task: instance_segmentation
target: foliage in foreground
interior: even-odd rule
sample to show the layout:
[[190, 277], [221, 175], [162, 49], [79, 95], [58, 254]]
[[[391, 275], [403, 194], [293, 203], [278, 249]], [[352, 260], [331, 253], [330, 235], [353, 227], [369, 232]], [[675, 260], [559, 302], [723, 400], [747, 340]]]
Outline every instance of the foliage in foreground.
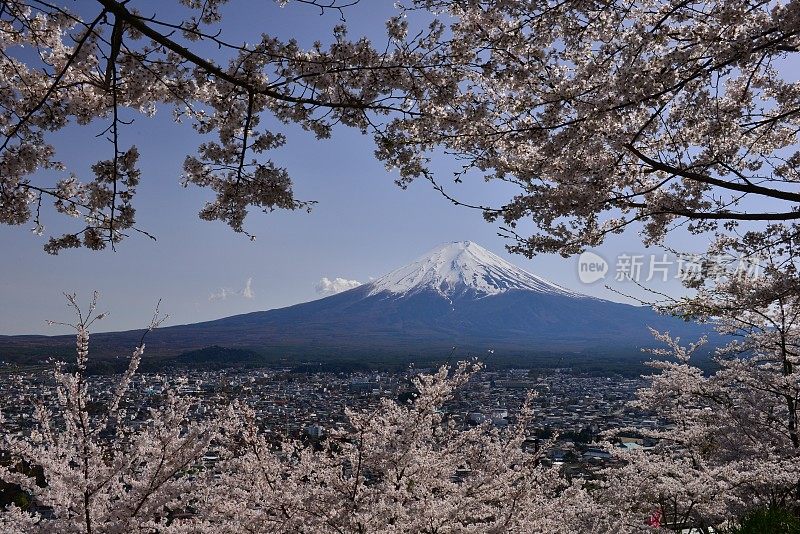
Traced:
[[735, 527], [730, 530], [730, 534], [760, 534], [764, 533], [779, 534], [800, 534], [800, 520], [797, 516], [786, 510], [778, 508], [765, 508], [767, 509], [757, 510], [746, 515], [739, 526]]

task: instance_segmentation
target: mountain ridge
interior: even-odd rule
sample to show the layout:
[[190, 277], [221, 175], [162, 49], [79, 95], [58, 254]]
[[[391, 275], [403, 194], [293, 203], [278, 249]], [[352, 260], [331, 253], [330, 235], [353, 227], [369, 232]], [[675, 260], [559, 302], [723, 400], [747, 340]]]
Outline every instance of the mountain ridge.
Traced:
[[[411, 355], [449, 353], [454, 346], [464, 354], [497, 354], [520, 355], [549, 352], [571, 354], [592, 351], [636, 353], [641, 347], [655, 345], [647, 327], [670, 331], [689, 339], [706, 331], [698, 325], [656, 314], [652, 309], [598, 299], [562, 287], [515, 266], [474, 243], [466, 241], [441, 245], [418, 259], [375, 280], [339, 294], [283, 308], [237, 315], [200, 323], [164, 327], [147, 334], [147, 355], [164, 358], [214, 345], [266, 352], [279, 355], [302, 355], [318, 357], [374, 357], [390, 354]], [[70, 351], [75, 337], [17, 336], [0, 338], [0, 359], [14, 358], [15, 353], [51, 350]], [[102, 357], [126, 356], [139, 341], [141, 330], [93, 334], [92, 354]]]

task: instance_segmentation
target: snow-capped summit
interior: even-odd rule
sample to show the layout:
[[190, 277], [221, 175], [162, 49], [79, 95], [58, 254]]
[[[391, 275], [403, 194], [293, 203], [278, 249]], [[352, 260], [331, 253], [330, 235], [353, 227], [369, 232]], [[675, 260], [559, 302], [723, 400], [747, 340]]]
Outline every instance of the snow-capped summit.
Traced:
[[514, 290], [523, 290], [577, 297], [582, 296], [517, 267], [482, 247], [470, 241], [462, 241], [441, 245], [413, 262], [369, 283], [369, 295], [375, 295], [386, 292], [402, 296], [409, 295], [422, 291], [434, 291], [448, 298], [468, 294], [476, 298], [499, 294]]

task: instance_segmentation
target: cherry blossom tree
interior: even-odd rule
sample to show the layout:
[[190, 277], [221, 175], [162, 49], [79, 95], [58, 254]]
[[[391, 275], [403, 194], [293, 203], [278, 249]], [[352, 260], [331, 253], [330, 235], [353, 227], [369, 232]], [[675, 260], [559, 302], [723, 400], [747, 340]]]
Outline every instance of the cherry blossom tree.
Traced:
[[[249, 206], [264, 210], [309, 208], [312, 203], [295, 199], [287, 171], [261, 155], [284, 144], [285, 137], [260, 125], [266, 112], [283, 122], [296, 122], [320, 138], [328, 137], [335, 123], [366, 129], [370, 123], [365, 113], [413, 115], [391, 88], [408, 84], [424, 61], [422, 54], [395, 45], [377, 52], [367, 40], [348, 41], [344, 25], [333, 27], [330, 46], [302, 50], [295, 41], [284, 42], [266, 33], [257, 34], [255, 43], [229, 42], [218, 26], [225, 0], [180, 0], [177, 18], [146, 15], [134, 3], [109, 0], [85, 3], [79, 13], [73, 3], [32, 0], [11, 0], [0, 3], [0, 88], [0, 223], [23, 224], [32, 219], [37, 233], [43, 230], [40, 217], [43, 201], [52, 200], [57, 211], [84, 220], [84, 229], [51, 238], [45, 247], [48, 252], [82, 246], [97, 250], [118, 242], [135, 227], [134, 195], [141, 177], [138, 148], [125, 144], [123, 131], [134, 115], [153, 115], [158, 105], [172, 108], [176, 121], [190, 120], [201, 142], [196, 153], [187, 155], [181, 182], [210, 188], [217, 198], [204, 206], [199, 215], [206, 220], [223, 220], [238, 232], [244, 232], [243, 221]], [[60, 165], [47, 134], [73, 124], [92, 127], [99, 122], [109, 141], [109, 157], [92, 164], [93, 179], [84, 179]], [[355, 1], [297, 0], [293, 4], [341, 15]], [[209, 44], [219, 49], [215, 60], [209, 59], [199, 51]], [[43, 169], [60, 174], [53, 185], [41, 177]], [[216, 134], [217, 140], [207, 140], [207, 134]]]
[[[606, 234], [618, 232], [633, 223], [642, 223], [645, 242], [660, 242], [673, 221], [688, 219], [693, 232], [728, 229], [743, 221], [793, 221], [797, 220], [798, 119], [798, 85], [792, 74], [800, 44], [798, 1], [691, 2], [664, 0], [633, 2], [532, 1], [476, 2], [418, 0], [413, 7], [436, 11], [447, 25], [431, 48], [447, 65], [450, 83], [414, 98], [420, 116], [397, 118], [379, 136], [379, 156], [400, 169], [402, 182], [422, 177], [441, 183], [429, 164], [432, 151], [442, 146], [462, 163], [456, 182], [473, 173], [517, 186], [519, 191], [502, 206], [477, 205], [489, 220], [502, 220], [519, 242], [511, 248], [520, 253], [557, 252], [568, 255], [601, 243]], [[517, 235], [515, 225], [528, 219], [538, 227], [533, 236]]]
[[257, 428], [252, 411], [240, 406], [234, 435], [239, 441], [229, 449], [230, 459], [221, 466], [221, 477], [206, 494], [207, 500], [198, 507], [206, 512], [205, 524], [224, 524], [235, 530], [266, 533], [285, 532], [408, 532], [431, 533], [466, 532], [574, 532], [578, 521], [593, 532], [598, 517], [578, 511], [580, 501], [589, 501], [580, 488], [568, 486], [555, 469], [541, 466], [545, 447], [536, 452], [522, 449], [530, 412], [525, 408], [514, 428], [500, 432], [488, 423], [465, 430], [445, 416], [444, 404], [479, 368], [463, 362], [454, 370], [443, 367], [433, 375], [420, 375], [413, 380], [419, 397], [407, 406], [386, 398], [373, 412], [347, 412], [348, 428], [332, 432], [319, 451], [298, 442], [271, 443]]
[[[646, 242], [659, 242], [675, 219], [689, 219], [692, 231], [727, 230], [743, 221], [784, 222], [794, 229], [797, 173], [798, 85], [787, 74], [797, 60], [800, 5], [797, 0], [701, 2], [662, 0], [627, 2], [409, 0], [386, 24], [387, 43], [348, 39], [345, 24], [336, 25], [328, 42], [303, 50], [296, 41], [281, 41], [267, 32], [250, 44], [227, 39], [222, 14], [226, 0], [181, 0], [182, 11], [173, 18], [140, 12], [135, 1], [96, 0], [96, 11], [37, 0], [8, 0], [0, 10], [1, 85], [0, 220], [10, 225], [32, 221], [39, 232], [42, 200], [52, 199], [58, 212], [83, 218], [86, 227], [49, 240], [47, 251], [83, 245], [94, 249], [114, 244], [135, 227], [134, 195], [140, 176], [137, 150], [120, 135], [133, 113], [153, 114], [157, 106], [171, 107], [177, 120], [190, 120], [203, 141], [185, 160], [183, 182], [213, 189], [217, 197], [199, 212], [202, 218], [224, 221], [240, 233], [249, 206], [264, 210], [308, 208], [311, 204], [294, 198], [289, 174], [265, 155], [287, 140], [261, 123], [265, 116], [298, 123], [320, 137], [327, 137], [335, 123], [355, 127], [376, 137], [378, 158], [399, 171], [400, 185], [420, 177], [428, 179], [449, 199], [460, 202], [431, 168], [432, 155], [442, 149], [460, 162], [456, 183], [475, 174], [516, 185], [520, 192], [499, 206], [475, 204], [489, 220], [502, 220], [520, 253], [553, 252], [572, 254], [633, 223], [643, 223]], [[86, 180], [61, 168], [47, 134], [72, 122], [84, 126], [93, 121], [108, 124], [109, 157], [93, 164], [94, 179]], [[279, 1], [337, 16], [366, 6], [343, 0]], [[516, 234], [520, 221], [532, 221], [537, 227], [534, 236]], [[38, 180], [43, 168], [62, 174], [53, 185]], [[219, 49], [212, 60], [202, 53], [209, 43]]]
[[709, 528], [736, 515], [726, 507], [736, 485], [731, 472], [721, 472], [727, 467], [722, 450], [731, 443], [717, 443], [723, 429], [729, 436], [737, 430], [720, 417], [730, 407], [717, 405], [714, 400], [722, 390], [689, 360], [703, 341], [685, 348], [668, 335], [655, 332], [656, 338], [666, 343], [668, 348], [654, 350], [656, 355], [665, 359], [649, 363], [657, 371], [648, 387], [639, 391], [634, 405], [667, 421], [669, 426], [657, 429], [623, 428], [621, 432], [633, 432], [658, 441], [652, 450], [614, 451], [628, 463], [622, 468], [609, 471], [604, 491], [616, 497], [611, 503], [631, 526], [651, 524], [678, 529], [690, 527]]
[[[73, 295], [67, 295], [79, 319], [75, 324], [77, 358], [74, 371], [67, 370], [63, 364], [57, 364], [54, 374], [58, 402], [54, 406], [36, 405], [36, 425], [28, 435], [3, 434], [0, 444], [13, 461], [10, 466], [0, 467], [0, 478], [7, 482], [15, 483], [32, 496], [37, 508], [32, 512], [25, 512], [14, 506], [0, 514], [0, 529], [4, 532], [46, 533], [155, 532], [165, 528], [170, 513], [186, 507], [193, 487], [190, 478], [183, 475], [199, 462], [216, 432], [212, 417], [205, 421], [190, 421], [188, 414], [192, 400], [178, 397], [167, 389], [161, 406], [151, 410], [146, 424], [137, 430], [131, 427], [132, 407], [127, 405], [125, 397], [144, 350], [143, 342], [133, 351], [127, 371], [122, 375], [112, 396], [105, 400], [105, 408], [99, 416], [90, 412], [90, 405], [98, 400], [87, 384], [86, 370], [90, 326], [104, 314], [95, 314], [96, 294], [86, 314], [82, 314]], [[37, 479], [13, 467], [18, 461], [41, 468], [45, 484], [37, 483]], [[157, 312], [147, 331], [156, 327], [163, 320]]]
[[[713, 269], [714, 275], [697, 278], [697, 294], [664, 305], [685, 316], [711, 321], [731, 342], [716, 351], [713, 361], [716, 369], [710, 374], [691, 359], [702, 342], [685, 347], [667, 334], [654, 333], [668, 348], [653, 351], [664, 360], [650, 362], [656, 372], [649, 386], [639, 391], [634, 406], [659, 417], [669, 425], [653, 429], [624, 429], [657, 440], [653, 450], [637, 450], [621, 455], [628, 463], [626, 467], [609, 473], [607, 490], [620, 497], [615, 503], [622, 507], [620, 514], [635, 522], [656, 513], [662, 526], [708, 528], [733, 522], [762, 507], [797, 511], [800, 507], [800, 441], [798, 437], [798, 403], [800, 399], [800, 376], [798, 372], [798, 284], [789, 243], [782, 239], [780, 245], [760, 249], [764, 272], [758, 277], [747, 276], [740, 269], [709, 260], [704, 262], [704, 270]], [[746, 239], [716, 242], [718, 252], [754, 252]]]

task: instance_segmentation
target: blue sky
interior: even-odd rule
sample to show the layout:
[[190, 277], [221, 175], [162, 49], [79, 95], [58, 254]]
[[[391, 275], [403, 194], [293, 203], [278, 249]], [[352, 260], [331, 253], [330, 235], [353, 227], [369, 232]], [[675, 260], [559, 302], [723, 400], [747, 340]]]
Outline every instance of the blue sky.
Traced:
[[[182, 324], [289, 305], [321, 297], [314, 287], [322, 277], [368, 281], [410, 261], [442, 242], [472, 240], [527, 270], [578, 291], [613, 300], [623, 300], [599, 283], [587, 286], [578, 282], [577, 259], [543, 255], [531, 260], [504, 252], [505, 240], [497, 236], [497, 226], [485, 222], [478, 211], [452, 206], [426, 183], [418, 182], [403, 191], [394, 184], [394, 179], [373, 156], [373, 140], [353, 130], [338, 129], [331, 140], [319, 141], [296, 126], [280, 127], [289, 136], [287, 145], [271, 154], [277, 163], [287, 167], [294, 179], [297, 198], [320, 202], [309, 215], [304, 212], [251, 213], [246, 229], [257, 236], [255, 243], [231, 231], [226, 225], [198, 220], [197, 213], [210, 194], [193, 187], [184, 190], [179, 184], [182, 161], [200, 142], [188, 125], [175, 125], [163, 111], [154, 119], [140, 118], [123, 132], [123, 143], [136, 144], [141, 154], [142, 178], [136, 201], [138, 225], [157, 236], [157, 243], [135, 234], [112, 251], [68, 250], [55, 257], [42, 252], [45, 237], [33, 236], [28, 225], [17, 227], [0, 226], [0, 242], [5, 253], [0, 256], [0, 334], [60, 333], [65, 330], [45, 326], [45, 321], [70, 319], [61, 292], [76, 292], [87, 301], [94, 289], [101, 293], [101, 308], [112, 313], [96, 330], [134, 329], [146, 324], [157, 301], [162, 298], [162, 309], [172, 316], [167, 324]], [[245, 39], [255, 20], [280, 37], [296, 36], [306, 46], [316, 39], [326, 40], [333, 19], [299, 6], [280, 10], [269, 2], [252, 2], [253, 10], [227, 10], [225, 27], [235, 29], [226, 35]], [[97, 124], [82, 128], [69, 128], [51, 137], [62, 161], [85, 177], [92, 162], [107, 157], [108, 147], [94, 136], [106, 126]], [[369, 1], [347, 12], [352, 36], [367, 32], [378, 37], [393, 2]], [[511, 190], [504, 184], [484, 184], [478, 179], [453, 189], [464, 197], [495, 205], [508, 198]], [[649, 254], [633, 232], [615, 237], [597, 251], [610, 261], [621, 252]], [[703, 251], [704, 243], [682, 238], [682, 249]], [[675, 280], [655, 288], [677, 290], [679, 285]], [[617, 284], [622, 291], [634, 291], [630, 283]], [[444, 163], [441, 170], [443, 182], [448, 182]], [[249, 278], [251, 292], [244, 291]]]

